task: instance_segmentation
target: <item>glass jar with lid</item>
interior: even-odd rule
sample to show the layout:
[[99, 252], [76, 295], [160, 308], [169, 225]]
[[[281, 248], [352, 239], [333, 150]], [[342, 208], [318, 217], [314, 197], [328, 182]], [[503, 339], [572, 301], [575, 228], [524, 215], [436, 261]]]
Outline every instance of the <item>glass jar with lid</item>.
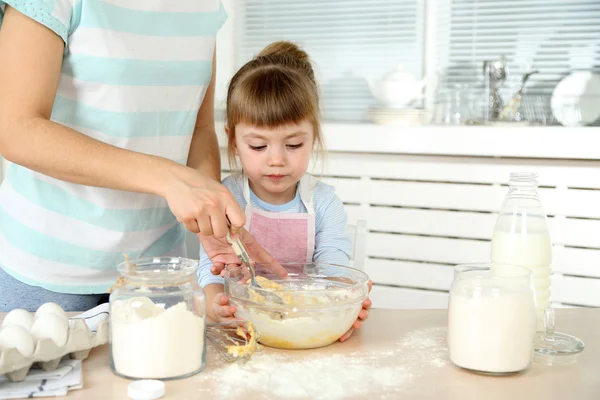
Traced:
[[117, 266], [121, 276], [110, 296], [110, 321], [111, 339], [110, 360], [111, 368], [116, 375], [132, 379], [175, 379], [190, 376], [203, 370], [205, 366], [205, 353], [206, 301], [204, 293], [197, 283], [196, 273], [198, 266], [197, 260], [174, 257], [151, 257], [125, 261]]
[[448, 346], [450, 359], [456, 366], [481, 373], [502, 375], [519, 372], [527, 369], [532, 362], [536, 328], [535, 300], [530, 269], [524, 267], [499, 264], [473, 264], [456, 266], [454, 280], [451, 286], [448, 316]]

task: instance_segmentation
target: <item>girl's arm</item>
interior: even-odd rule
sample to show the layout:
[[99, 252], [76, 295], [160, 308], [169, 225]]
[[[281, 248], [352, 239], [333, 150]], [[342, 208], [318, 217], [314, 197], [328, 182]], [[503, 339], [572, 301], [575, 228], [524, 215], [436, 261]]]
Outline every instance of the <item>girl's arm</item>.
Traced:
[[7, 5], [0, 31], [0, 152], [7, 160], [55, 178], [79, 184], [160, 195], [166, 198], [173, 213], [192, 232], [202, 231], [209, 235], [225, 236], [227, 230], [225, 211], [229, 215], [234, 231], [244, 224], [245, 216], [227, 189], [210, 178], [168, 159], [125, 150], [93, 139], [74, 130], [49, 120], [57, 90], [61, 71], [64, 44], [59, 35]]
[[315, 252], [313, 258], [315, 262], [327, 263], [348, 266], [351, 252], [351, 240], [346, 231], [347, 227], [347, 215], [342, 202], [336, 194], [334, 188], [320, 183], [315, 190], [316, 235], [315, 240]]

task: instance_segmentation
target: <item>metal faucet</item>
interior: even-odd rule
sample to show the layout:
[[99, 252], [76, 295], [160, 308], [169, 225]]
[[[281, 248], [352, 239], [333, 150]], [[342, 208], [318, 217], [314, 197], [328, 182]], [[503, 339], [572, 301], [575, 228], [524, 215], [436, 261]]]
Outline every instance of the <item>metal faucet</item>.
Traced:
[[484, 121], [488, 122], [489, 121], [497, 120], [503, 108], [503, 103], [499, 91], [505, 80], [508, 74], [508, 68], [505, 61], [505, 57], [501, 56], [499, 60], [491, 61], [484, 61], [484, 76], [486, 83], [485, 88], [487, 103], [485, 110]]

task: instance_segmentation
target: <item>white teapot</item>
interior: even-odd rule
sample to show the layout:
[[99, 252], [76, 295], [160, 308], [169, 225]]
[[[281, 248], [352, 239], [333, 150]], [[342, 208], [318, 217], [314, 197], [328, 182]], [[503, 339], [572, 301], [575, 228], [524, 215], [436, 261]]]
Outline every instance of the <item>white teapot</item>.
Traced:
[[426, 79], [418, 80], [412, 74], [404, 70], [403, 65], [399, 64], [394, 71], [389, 72], [380, 80], [376, 82], [369, 81], [370, 90], [376, 98], [383, 102], [386, 107], [391, 108], [405, 108], [409, 107], [411, 102], [421, 97], [423, 89], [426, 83]]

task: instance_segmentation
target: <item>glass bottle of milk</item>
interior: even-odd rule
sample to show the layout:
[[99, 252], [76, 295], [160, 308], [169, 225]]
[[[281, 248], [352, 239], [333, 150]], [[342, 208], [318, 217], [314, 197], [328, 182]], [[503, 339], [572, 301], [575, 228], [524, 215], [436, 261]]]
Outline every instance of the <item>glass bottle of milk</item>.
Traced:
[[509, 190], [501, 209], [494, 229], [491, 246], [491, 263], [515, 265], [530, 268], [533, 272], [532, 278], [535, 294], [538, 330], [543, 330], [543, 320], [544, 310], [550, 306], [550, 283], [552, 256], [552, 247], [545, 213], [537, 191], [537, 173], [510, 173]]

